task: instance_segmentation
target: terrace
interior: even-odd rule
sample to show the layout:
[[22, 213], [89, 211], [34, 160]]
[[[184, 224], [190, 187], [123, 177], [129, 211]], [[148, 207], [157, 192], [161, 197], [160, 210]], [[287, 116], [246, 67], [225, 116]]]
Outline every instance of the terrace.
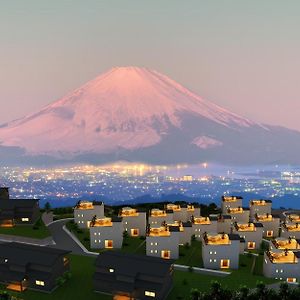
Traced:
[[300, 231], [300, 227], [298, 223], [294, 224], [285, 224], [284, 226], [287, 231], [292, 232], [298, 232]]
[[169, 232], [168, 228], [164, 227], [159, 227], [161, 228], [150, 228], [148, 232], [148, 236], [153, 237], [168, 237], [170, 236], [170, 232]]
[[152, 209], [151, 212], [151, 217], [166, 217], [167, 215], [165, 210], [156, 209]]
[[291, 220], [289, 221], [296, 222], [300, 222], [300, 215], [296, 214], [291, 214], [287, 217]]
[[187, 205], [187, 211], [194, 211], [195, 209], [194, 205]]
[[242, 232], [252, 232], [256, 231], [256, 228], [254, 224], [252, 223], [240, 224], [242, 223], [236, 223], [235, 226], [236, 227], [237, 231]]
[[293, 238], [286, 238], [280, 237], [282, 238], [276, 238], [273, 242], [274, 245], [277, 249], [282, 250], [288, 249], [289, 250], [295, 250], [300, 249], [300, 246], [297, 240]]
[[222, 199], [223, 202], [238, 202], [236, 201], [240, 200], [242, 199], [235, 196], [223, 196]]
[[184, 230], [184, 226], [183, 228], [182, 222], [175, 221], [174, 223], [169, 223], [165, 225], [168, 227], [178, 227], [180, 232], [183, 232]]
[[227, 245], [231, 244], [231, 242], [228, 235], [226, 234], [205, 234], [204, 236], [204, 240], [207, 245]]
[[280, 264], [293, 264], [298, 263], [298, 259], [292, 251], [288, 250], [282, 251], [278, 250], [276, 251], [268, 251], [267, 254], [268, 258], [270, 259], [271, 263]]
[[210, 217], [194, 217], [193, 220], [193, 224], [198, 225], [210, 225], [211, 223], [211, 222], [209, 218]]
[[97, 219], [93, 220], [90, 224], [90, 227], [112, 227], [113, 225], [112, 219], [110, 218], [100, 218], [102, 219]]
[[181, 211], [181, 209], [180, 205], [172, 204], [167, 204], [167, 210], [177, 211]]
[[126, 207], [122, 208], [122, 209], [119, 215], [122, 217], [137, 217], [139, 214], [136, 209], [134, 209], [129, 207]]
[[228, 211], [229, 214], [242, 214], [244, 211], [242, 207], [237, 207], [239, 208], [229, 208]]
[[75, 208], [77, 209], [84, 210], [90, 210], [94, 209], [94, 206], [92, 202], [88, 201], [80, 201], [76, 206]]
[[264, 214], [260, 215], [256, 215], [256, 217], [255, 217], [257, 221], [264, 222], [269, 222], [273, 220], [273, 216], [270, 214]]
[[250, 204], [252, 205], [250, 206], [265, 206], [267, 205], [267, 201], [263, 200], [251, 200]]

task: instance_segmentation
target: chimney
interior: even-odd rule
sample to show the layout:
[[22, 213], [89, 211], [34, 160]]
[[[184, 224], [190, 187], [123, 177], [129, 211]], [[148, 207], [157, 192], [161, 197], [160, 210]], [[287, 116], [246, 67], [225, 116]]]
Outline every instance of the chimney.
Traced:
[[0, 200], [8, 200], [9, 198], [9, 188], [5, 187], [0, 187]]

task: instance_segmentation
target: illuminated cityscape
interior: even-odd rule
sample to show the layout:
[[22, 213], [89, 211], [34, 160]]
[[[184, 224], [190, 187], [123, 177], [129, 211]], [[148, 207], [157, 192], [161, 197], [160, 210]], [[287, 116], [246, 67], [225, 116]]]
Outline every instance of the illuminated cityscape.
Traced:
[[[275, 199], [285, 197], [297, 197], [300, 192], [300, 176], [298, 171], [291, 171], [284, 168], [276, 167], [276, 170], [262, 171], [244, 168], [242, 173], [237, 170], [232, 171], [206, 164], [194, 166], [180, 165], [171, 167], [163, 166], [151, 166], [143, 164], [129, 164], [121, 163], [112, 165], [96, 166], [84, 165], [43, 169], [39, 168], [3, 167], [0, 170], [1, 185], [11, 186], [11, 193], [17, 198], [38, 198], [44, 201], [50, 201], [53, 206], [72, 205], [80, 198], [105, 200], [106, 203], [127, 202], [146, 195], [151, 196], [151, 200], [159, 200], [162, 196], [173, 195], [180, 195], [193, 198], [198, 202], [204, 202], [219, 201], [219, 195], [232, 193], [257, 195], [262, 197]], [[286, 205], [293, 207], [289, 201]], [[284, 205], [278, 202], [278, 207]]]

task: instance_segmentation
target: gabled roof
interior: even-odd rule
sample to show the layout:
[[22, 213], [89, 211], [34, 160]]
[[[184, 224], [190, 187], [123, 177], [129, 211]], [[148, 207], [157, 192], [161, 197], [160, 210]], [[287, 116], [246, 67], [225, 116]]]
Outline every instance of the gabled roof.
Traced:
[[19, 243], [15, 242], [10, 243], [6, 243], [0, 244], [0, 260], [2, 264], [4, 259], [8, 259], [7, 264], [21, 265], [25, 266], [28, 264], [36, 264], [40, 265], [49, 266], [53, 265], [57, 259], [62, 256], [67, 254], [71, 252], [59, 249], [47, 247], [38, 246]]
[[125, 253], [117, 251], [109, 251], [99, 254], [96, 260], [96, 266], [101, 268], [114, 269], [114, 275], [123, 275], [133, 277], [140, 275], [146, 275], [160, 277], [164, 277], [170, 270], [171, 265], [174, 263], [174, 260], [165, 260], [161, 258], [134, 254]]

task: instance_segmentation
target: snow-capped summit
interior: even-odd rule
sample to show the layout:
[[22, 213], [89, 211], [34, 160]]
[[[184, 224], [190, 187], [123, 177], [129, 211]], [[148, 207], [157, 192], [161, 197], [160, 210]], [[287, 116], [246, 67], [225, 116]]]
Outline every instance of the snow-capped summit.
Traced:
[[237, 115], [206, 100], [164, 75], [146, 68], [129, 67], [114, 68], [90, 81], [61, 99], [47, 106], [38, 112], [7, 124], [0, 128], [0, 146], [5, 147], [17, 147], [23, 149], [26, 155], [45, 155], [67, 158], [91, 154], [106, 157], [110, 160], [115, 159], [131, 159], [148, 161], [157, 160], [164, 163], [164, 157], [174, 162], [207, 159], [209, 151], [217, 157], [221, 149], [232, 148], [238, 141], [242, 144], [238, 146], [241, 151], [244, 146], [249, 144], [250, 132], [256, 132], [258, 141], [264, 136], [262, 142], [269, 135], [270, 129]]

